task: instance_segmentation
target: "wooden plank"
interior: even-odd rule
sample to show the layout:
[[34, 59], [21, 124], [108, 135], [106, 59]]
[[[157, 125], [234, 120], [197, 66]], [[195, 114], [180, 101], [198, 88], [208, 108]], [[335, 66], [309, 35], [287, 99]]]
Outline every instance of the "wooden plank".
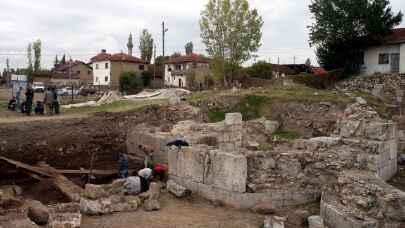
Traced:
[[49, 177], [53, 175], [49, 174], [51, 173], [45, 172], [40, 168], [25, 164], [26, 163], [19, 162], [11, 159], [5, 158], [7, 157], [0, 156], [0, 160], [2, 160], [14, 165], [18, 168], [22, 168], [29, 171], [45, 176]]
[[[94, 175], [106, 175], [106, 176], [110, 175], [114, 175], [118, 173], [118, 170], [94, 170], [94, 169], [90, 171], [91, 170], [86, 170], [84, 169], [80, 170], [76, 170], [60, 169], [55, 170], [60, 174], [90, 174], [90, 173]], [[132, 172], [136, 170], [134, 170], [129, 170], [129, 172]]]
[[83, 191], [83, 189], [75, 184], [67, 178], [57, 172], [57, 170], [52, 167], [45, 164], [39, 167], [36, 167], [29, 165], [1, 156], [0, 155], [0, 160], [3, 160], [9, 163], [14, 165], [19, 168], [23, 168], [28, 173], [32, 172], [34, 174], [28, 174], [36, 179], [42, 179], [37, 174], [49, 177], [49, 178], [56, 187], [71, 200], [75, 202], [80, 201], [80, 196]]

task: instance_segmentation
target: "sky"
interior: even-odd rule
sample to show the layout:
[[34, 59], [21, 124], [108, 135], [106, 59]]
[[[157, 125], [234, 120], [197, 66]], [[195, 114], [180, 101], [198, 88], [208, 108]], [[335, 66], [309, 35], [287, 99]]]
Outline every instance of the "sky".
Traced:
[[[139, 37], [142, 30], [146, 28], [153, 34], [157, 47], [157, 55], [162, 55], [162, 44], [161, 25], [164, 20], [168, 30], [166, 37], [166, 56], [176, 52], [184, 52], [184, 45], [191, 40], [194, 44], [194, 52], [205, 54], [205, 48], [201, 41], [199, 24], [200, 14], [208, 0], [150, 0], [146, 1], [138, 0], [43, 0], [39, 1], [31, 0], [0, 0], [0, 69], [5, 68], [6, 59], [9, 59], [11, 68], [22, 68], [27, 66], [26, 48], [29, 43], [38, 39], [42, 40], [42, 68], [50, 68], [53, 64], [56, 54], [60, 57], [65, 54], [70, 58], [87, 62], [102, 49], [106, 49], [110, 53], [127, 52], [126, 46], [129, 33], [134, 35], [134, 54], [139, 57]], [[257, 54], [258, 58], [251, 61], [266, 60], [276, 64], [279, 57], [281, 64], [295, 63], [304, 63], [308, 57], [316, 66], [316, 57], [313, 50], [308, 43], [308, 26], [312, 21], [308, 6], [311, 0], [249, 0], [250, 6], [256, 8], [264, 19], [262, 45]], [[400, 10], [405, 11], [405, 0], [391, 0], [393, 10], [396, 12]], [[401, 26], [405, 27], [404, 21]]]

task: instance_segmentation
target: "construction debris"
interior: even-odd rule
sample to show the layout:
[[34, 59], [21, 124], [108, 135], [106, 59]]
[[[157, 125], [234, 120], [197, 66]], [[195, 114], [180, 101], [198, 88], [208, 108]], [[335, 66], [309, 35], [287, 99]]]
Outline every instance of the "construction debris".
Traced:
[[56, 187], [71, 200], [74, 202], [80, 201], [80, 196], [83, 190], [83, 189], [75, 184], [63, 175], [59, 174], [57, 170], [53, 168], [46, 164], [41, 164], [38, 166], [33, 166], [29, 165], [10, 159], [0, 156], [0, 160], [2, 160], [14, 165], [18, 168], [22, 168], [31, 176], [36, 179], [40, 180], [49, 179], [54, 185]]

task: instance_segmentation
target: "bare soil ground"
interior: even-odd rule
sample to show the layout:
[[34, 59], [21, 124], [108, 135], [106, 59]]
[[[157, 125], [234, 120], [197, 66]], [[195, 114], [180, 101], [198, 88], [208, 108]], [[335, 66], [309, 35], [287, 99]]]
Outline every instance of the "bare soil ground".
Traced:
[[233, 209], [213, 206], [210, 202], [195, 196], [187, 200], [180, 200], [165, 192], [161, 197], [160, 201], [162, 210], [154, 212], [146, 212], [141, 209], [132, 213], [123, 213], [106, 216], [96, 217], [83, 217], [82, 224], [82, 228], [126, 228], [130, 227], [145, 228], [259, 228], [263, 223], [265, 217], [245, 211], [241, 211]]

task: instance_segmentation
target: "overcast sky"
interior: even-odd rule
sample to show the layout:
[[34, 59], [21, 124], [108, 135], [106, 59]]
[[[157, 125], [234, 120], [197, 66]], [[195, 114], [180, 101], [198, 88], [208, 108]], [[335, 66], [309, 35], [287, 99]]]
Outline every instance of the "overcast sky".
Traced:
[[[28, 43], [40, 38], [43, 46], [42, 68], [49, 68], [53, 63], [56, 54], [60, 56], [64, 53], [72, 58], [87, 62], [102, 49], [107, 49], [109, 53], [127, 51], [126, 45], [128, 36], [131, 31], [134, 35], [135, 55], [139, 56], [138, 44], [139, 34], [146, 27], [153, 35], [157, 45], [158, 56], [162, 53], [161, 42], [161, 23], [164, 19], [169, 30], [167, 34], [166, 45], [166, 55], [175, 52], [184, 52], [184, 45], [189, 41], [193, 41], [196, 53], [204, 53], [205, 48], [201, 42], [199, 24], [200, 13], [208, 0], [150, 0], [146, 1], [136, 0], [68, 0], [0, 0], [0, 69], [5, 67], [6, 58], [10, 58], [10, 67], [15, 68], [27, 67], [26, 48]], [[256, 7], [264, 20], [262, 46], [258, 52], [259, 58], [276, 62], [279, 55], [281, 63], [292, 63], [296, 56], [296, 63], [303, 63], [308, 56], [316, 63], [314, 52], [308, 45], [308, 30], [307, 26], [311, 24], [311, 15], [308, 9], [309, 0], [249, 0], [251, 7]], [[391, 0], [393, 9], [405, 11], [405, 0]]]

